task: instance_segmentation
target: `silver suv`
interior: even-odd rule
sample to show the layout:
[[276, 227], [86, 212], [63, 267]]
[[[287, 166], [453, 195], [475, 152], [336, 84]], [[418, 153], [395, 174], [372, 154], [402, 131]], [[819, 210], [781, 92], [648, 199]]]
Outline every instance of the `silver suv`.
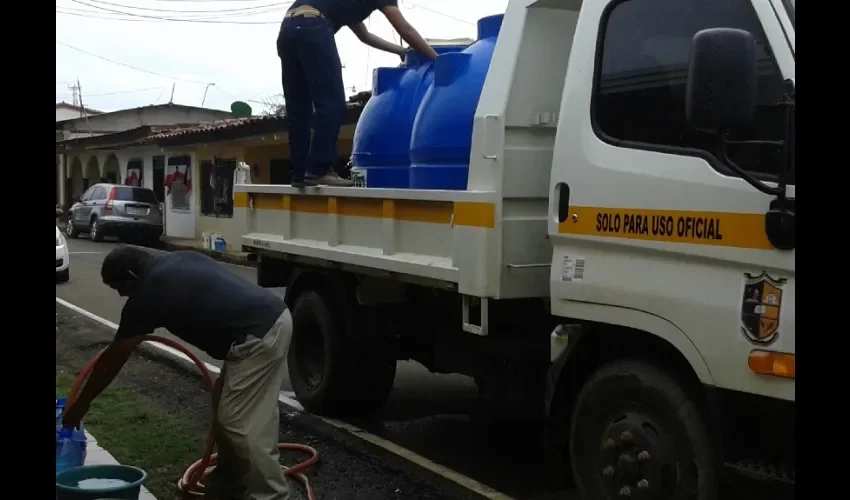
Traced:
[[67, 237], [75, 238], [82, 232], [88, 232], [92, 241], [100, 241], [107, 236], [116, 236], [125, 241], [133, 241], [141, 243], [155, 243], [163, 233], [163, 216], [159, 201], [152, 190], [145, 188], [113, 184], [100, 183], [92, 186], [73, 204], [68, 213], [68, 220], [66, 226]]

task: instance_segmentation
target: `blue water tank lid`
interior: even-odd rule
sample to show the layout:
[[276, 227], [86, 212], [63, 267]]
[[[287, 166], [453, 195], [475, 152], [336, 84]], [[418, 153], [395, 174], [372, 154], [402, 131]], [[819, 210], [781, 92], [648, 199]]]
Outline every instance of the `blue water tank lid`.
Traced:
[[489, 38], [497, 37], [499, 33], [504, 17], [504, 14], [488, 16], [480, 19], [477, 24], [478, 32], [478, 40]]

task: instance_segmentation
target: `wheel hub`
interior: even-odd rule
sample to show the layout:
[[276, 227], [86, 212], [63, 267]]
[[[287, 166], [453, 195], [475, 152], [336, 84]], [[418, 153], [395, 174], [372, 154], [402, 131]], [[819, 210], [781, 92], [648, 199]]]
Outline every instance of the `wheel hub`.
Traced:
[[666, 436], [660, 426], [648, 416], [638, 413], [626, 413], [609, 425], [604, 434], [601, 446], [602, 482], [608, 498], [665, 498], [672, 492], [677, 470], [675, 448], [670, 436]]

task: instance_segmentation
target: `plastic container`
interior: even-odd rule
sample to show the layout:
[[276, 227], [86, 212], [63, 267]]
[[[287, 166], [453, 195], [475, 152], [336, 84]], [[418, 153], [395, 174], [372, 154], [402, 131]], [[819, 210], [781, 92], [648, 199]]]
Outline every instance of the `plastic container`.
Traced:
[[223, 253], [226, 251], [226, 241], [220, 233], [213, 233], [211, 238], [212, 246], [212, 250], [216, 252]]
[[[373, 74], [372, 96], [360, 115], [353, 139], [352, 166], [359, 171], [366, 182], [365, 187], [376, 188], [408, 188], [410, 162], [409, 149], [414, 119], [418, 108], [434, 79], [433, 63], [418, 51], [408, 50], [405, 64], [398, 67], [377, 68]], [[438, 54], [461, 51], [469, 45], [457, 40], [455, 44], [432, 45]]]
[[83, 426], [73, 429], [67, 429], [62, 427], [62, 420], [66, 403], [66, 398], [56, 399], [56, 473], [72, 468], [84, 465], [87, 451], [87, 440]]
[[[56, 474], [56, 500], [83, 500], [116, 499], [139, 500], [141, 489], [148, 476], [144, 470], [131, 466], [117, 465], [97, 465], [77, 467]], [[80, 488], [78, 483], [91, 479], [112, 479], [126, 481], [125, 485], [109, 488]]]
[[438, 55], [434, 68], [434, 83], [425, 96], [414, 121], [410, 146], [411, 164], [410, 168], [409, 187], [415, 189], [465, 190], [467, 185], [474, 116], [504, 16], [500, 14], [483, 18], [478, 21], [478, 36], [477, 41], [461, 52]]
[[208, 231], [204, 231], [206, 232], [202, 232], [202, 236], [203, 248], [206, 249], [211, 249], [212, 247], [211, 237], [212, 233]]
[[85, 434], [82, 429], [69, 429], [61, 428], [57, 431], [56, 446], [56, 473], [66, 470], [84, 465], [86, 456], [87, 446], [87, 442]]

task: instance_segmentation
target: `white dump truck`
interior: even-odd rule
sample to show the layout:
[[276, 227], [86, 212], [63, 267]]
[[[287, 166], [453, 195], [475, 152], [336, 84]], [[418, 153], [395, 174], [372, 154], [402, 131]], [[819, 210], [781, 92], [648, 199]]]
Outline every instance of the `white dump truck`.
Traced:
[[355, 414], [376, 410], [392, 389], [397, 360], [415, 360], [436, 373], [459, 373], [474, 377], [483, 392], [514, 398], [546, 418], [550, 447], [569, 461], [583, 498], [717, 499], [721, 481], [732, 477], [793, 491], [795, 460], [795, 0], [512, 0], [505, 13], [473, 117], [466, 189], [289, 187], [278, 185], [237, 185], [234, 218], [242, 227], [244, 249], [258, 256], [258, 283], [267, 287], [285, 286], [295, 325], [289, 368], [295, 393], [306, 409], [319, 414]]

